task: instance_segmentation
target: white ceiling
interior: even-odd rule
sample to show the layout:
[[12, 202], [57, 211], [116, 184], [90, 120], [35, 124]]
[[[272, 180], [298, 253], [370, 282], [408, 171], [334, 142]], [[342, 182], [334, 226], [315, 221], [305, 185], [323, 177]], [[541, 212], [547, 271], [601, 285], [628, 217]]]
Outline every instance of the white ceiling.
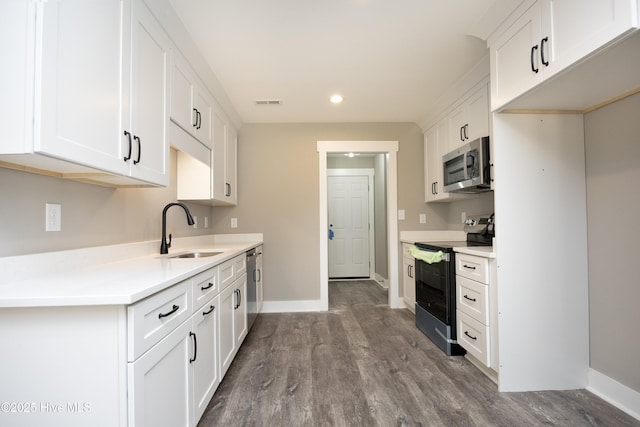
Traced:
[[[170, 0], [172, 5], [223, 87], [244, 123], [363, 122], [421, 122], [439, 96], [486, 54], [486, 42], [466, 34], [469, 28], [487, 11], [493, 0]], [[255, 100], [280, 99], [282, 106], [257, 106]], [[335, 93], [343, 94], [344, 102], [338, 105], [329, 104], [329, 96]]]

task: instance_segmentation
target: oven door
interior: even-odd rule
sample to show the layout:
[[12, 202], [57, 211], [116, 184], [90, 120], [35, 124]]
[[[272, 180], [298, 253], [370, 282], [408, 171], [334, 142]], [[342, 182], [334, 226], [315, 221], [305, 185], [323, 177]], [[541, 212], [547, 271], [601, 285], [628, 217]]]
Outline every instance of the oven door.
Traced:
[[416, 290], [416, 303], [437, 318], [447, 325], [451, 325], [451, 286], [452, 274], [451, 269], [452, 263], [448, 261], [442, 261], [437, 263], [429, 264], [423, 261], [416, 259], [416, 272], [415, 276]]

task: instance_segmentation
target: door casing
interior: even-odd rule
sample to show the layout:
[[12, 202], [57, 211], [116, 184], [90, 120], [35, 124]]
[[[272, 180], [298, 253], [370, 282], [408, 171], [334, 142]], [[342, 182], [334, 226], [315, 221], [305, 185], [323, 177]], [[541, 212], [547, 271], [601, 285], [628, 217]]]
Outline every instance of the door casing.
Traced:
[[404, 302], [399, 296], [399, 265], [399, 240], [397, 216], [398, 205], [397, 200], [397, 161], [398, 141], [318, 141], [317, 146], [319, 162], [319, 217], [320, 271], [319, 286], [321, 291], [320, 300], [321, 310], [328, 311], [328, 243], [326, 235], [328, 229], [327, 194], [327, 153], [334, 153], [358, 152], [363, 153], [382, 153], [387, 155], [387, 241], [389, 282], [388, 303], [391, 308], [404, 308]]

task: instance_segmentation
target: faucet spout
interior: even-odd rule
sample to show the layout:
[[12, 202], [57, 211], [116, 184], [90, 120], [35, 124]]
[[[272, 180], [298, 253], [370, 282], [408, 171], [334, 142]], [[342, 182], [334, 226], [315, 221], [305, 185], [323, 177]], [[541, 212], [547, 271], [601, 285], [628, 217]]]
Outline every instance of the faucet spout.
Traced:
[[175, 203], [170, 203], [165, 206], [162, 213], [162, 240], [160, 250], [160, 254], [168, 254], [168, 249], [171, 245], [172, 237], [170, 233], [168, 243], [166, 237], [166, 213], [169, 208], [173, 206], [179, 206], [183, 208], [185, 212], [187, 217], [187, 221], [188, 225], [192, 225], [195, 223], [193, 218], [187, 207], [183, 203], [173, 202]]

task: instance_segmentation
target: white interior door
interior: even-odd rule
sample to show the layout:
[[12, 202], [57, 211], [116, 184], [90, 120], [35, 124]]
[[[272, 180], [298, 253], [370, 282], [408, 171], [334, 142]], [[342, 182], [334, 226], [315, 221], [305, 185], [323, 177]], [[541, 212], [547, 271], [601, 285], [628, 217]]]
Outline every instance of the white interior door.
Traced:
[[329, 271], [329, 278], [347, 278], [370, 277], [370, 246], [369, 237], [370, 233], [369, 202], [369, 176], [328, 176], [328, 211], [329, 229], [328, 233]]

